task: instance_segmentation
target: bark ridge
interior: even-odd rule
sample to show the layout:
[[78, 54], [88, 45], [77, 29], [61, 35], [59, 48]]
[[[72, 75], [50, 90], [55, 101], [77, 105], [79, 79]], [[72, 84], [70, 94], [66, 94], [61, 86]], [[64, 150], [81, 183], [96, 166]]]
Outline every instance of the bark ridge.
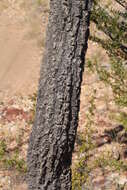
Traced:
[[43, 63], [41, 68], [38, 94], [37, 101], [36, 115], [35, 120], [30, 138], [27, 158], [28, 168], [28, 180], [29, 190], [71, 190], [71, 169], [70, 169], [74, 145], [78, 122], [78, 116], [80, 104], [80, 94], [82, 78], [82, 74], [84, 69], [84, 58], [87, 48], [87, 42], [89, 34], [89, 24], [91, 0], [50, 0], [50, 9], [49, 22], [47, 30], [46, 48]]

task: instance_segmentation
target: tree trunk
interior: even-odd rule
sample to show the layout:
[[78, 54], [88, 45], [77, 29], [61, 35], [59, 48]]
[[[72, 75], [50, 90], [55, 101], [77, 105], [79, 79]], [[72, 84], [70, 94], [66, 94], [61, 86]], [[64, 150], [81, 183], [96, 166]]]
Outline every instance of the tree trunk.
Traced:
[[47, 32], [46, 47], [44, 59], [41, 70], [39, 88], [37, 102], [36, 115], [34, 124], [30, 138], [27, 163], [28, 163], [28, 180], [29, 190], [71, 190], [71, 169], [70, 169], [72, 158], [72, 153], [74, 146], [78, 122], [78, 115], [80, 103], [80, 95], [82, 75], [84, 68], [84, 58], [87, 48], [87, 44], [89, 33], [89, 22], [91, 2], [93, 0], [50, 0], [50, 9], [49, 22]]

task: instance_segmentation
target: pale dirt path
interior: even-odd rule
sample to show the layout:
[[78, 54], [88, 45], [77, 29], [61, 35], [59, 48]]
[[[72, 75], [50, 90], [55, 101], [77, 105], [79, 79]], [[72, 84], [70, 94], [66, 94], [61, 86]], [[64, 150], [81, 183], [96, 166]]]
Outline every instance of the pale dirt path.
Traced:
[[35, 38], [34, 40], [26, 37], [28, 36], [27, 35], [30, 29], [29, 30], [29, 25], [18, 22], [13, 22], [11, 18], [10, 19], [8, 15], [4, 14], [0, 16], [0, 98], [3, 98], [7, 93], [7, 96], [12, 96], [16, 94], [28, 95], [35, 91], [37, 87], [41, 58], [41, 53], [40, 49], [37, 45]]

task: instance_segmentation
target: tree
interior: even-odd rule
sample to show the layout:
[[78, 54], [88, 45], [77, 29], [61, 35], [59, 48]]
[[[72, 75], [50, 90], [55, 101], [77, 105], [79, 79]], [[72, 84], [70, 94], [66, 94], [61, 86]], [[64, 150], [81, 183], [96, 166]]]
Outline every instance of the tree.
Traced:
[[49, 22], [47, 31], [46, 46], [44, 60], [41, 68], [38, 94], [35, 120], [30, 138], [27, 163], [28, 163], [28, 184], [30, 190], [69, 190], [71, 189], [71, 172], [70, 165], [71, 167], [72, 156], [78, 123], [78, 115], [80, 104], [80, 94], [82, 78], [82, 74], [84, 69], [84, 58], [87, 48], [87, 44], [89, 33], [89, 22], [90, 16], [91, 0], [50, 0], [50, 7]]

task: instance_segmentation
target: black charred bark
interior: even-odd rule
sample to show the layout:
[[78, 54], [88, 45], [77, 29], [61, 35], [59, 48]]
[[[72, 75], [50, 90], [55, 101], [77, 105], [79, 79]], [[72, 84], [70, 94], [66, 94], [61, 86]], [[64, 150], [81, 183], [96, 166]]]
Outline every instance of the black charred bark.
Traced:
[[50, 9], [49, 22], [47, 31], [46, 50], [44, 59], [41, 70], [36, 112], [36, 116], [30, 139], [28, 151], [28, 157], [27, 161], [28, 165], [28, 180], [29, 190], [71, 190], [71, 169], [70, 169], [72, 157], [78, 122], [78, 115], [80, 103], [80, 94], [82, 75], [84, 68], [84, 58], [87, 48], [87, 44], [89, 33], [89, 22], [91, 2], [93, 0], [50, 0]]

